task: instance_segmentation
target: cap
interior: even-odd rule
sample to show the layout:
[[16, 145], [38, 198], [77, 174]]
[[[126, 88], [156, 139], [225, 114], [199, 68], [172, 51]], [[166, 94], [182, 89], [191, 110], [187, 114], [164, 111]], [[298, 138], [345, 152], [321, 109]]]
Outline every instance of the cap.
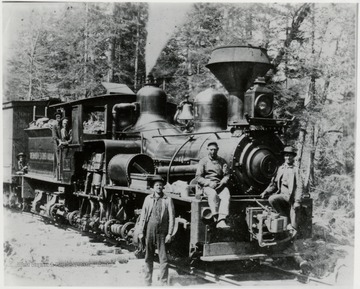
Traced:
[[25, 154], [21, 152], [21, 153], [18, 154], [17, 157], [18, 158], [21, 156], [25, 157], [26, 155]]
[[212, 145], [217, 147], [218, 149], [218, 145], [217, 142], [211, 141], [213, 142], [209, 142], [207, 145], [207, 147], [212, 146]]
[[283, 151], [282, 153], [285, 154], [290, 154], [295, 155], [297, 154], [295, 149], [294, 148], [290, 146], [286, 146]]

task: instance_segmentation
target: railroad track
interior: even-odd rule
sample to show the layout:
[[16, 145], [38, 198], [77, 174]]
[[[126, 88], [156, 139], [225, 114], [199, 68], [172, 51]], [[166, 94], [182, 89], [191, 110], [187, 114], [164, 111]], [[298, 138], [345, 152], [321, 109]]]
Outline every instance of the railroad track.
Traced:
[[130, 249], [130, 246], [124, 243], [108, 237], [104, 234], [100, 234], [95, 232], [89, 231], [83, 231], [80, 229], [69, 224], [57, 222], [48, 217], [33, 213], [20, 210], [15, 208], [5, 207], [7, 209], [14, 213], [22, 214], [28, 216], [44, 223], [53, 225], [61, 229], [66, 230], [73, 231], [85, 236], [86, 236], [92, 239], [113, 245], [121, 245], [126, 247], [126, 249]]
[[236, 274], [218, 274], [203, 270], [194, 268], [184, 269], [186, 268], [180, 268], [172, 264], [170, 267], [178, 271], [183, 271], [183, 274], [193, 275], [206, 281], [220, 285], [247, 286], [256, 286], [263, 285], [261, 286], [278, 285], [292, 285], [307, 284], [312, 286], [321, 285], [332, 286], [334, 285], [313, 277], [308, 276], [289, 270], [285, 270], [271, 265], [261, 264], [260, 271], [250, 273], [248, 272], [240, 272]]
[[[313, 285], [326, 285], [330, 286], [334, 285], [313, 277], [302, 274], [295, 270], [288, 270], [275, 266], [270, 262], [249, 261], [245, 264], [242, 262], [232, 263], [231, 269], [224, 267], [223, 270], [219, 270], [219, 266], [205, 266], [211, 268], [192, 267], [191, 266], [178, 263], [171, 263], [169, 267], [180, 273], [190, 275], [203, 280], [221, 285], [245, 286], [262, 285], [298, 285], [302, 283]], [[6, 208], [15, 213], [23, 214], [47, 224], [50, 224], [62, 229], [76, 232], [98, 241], [121, 247], [130, 251], [135, 250], [131, 246], [113, 239], [109, 238], [104, 234], [100, 234], [89, 231], [85, 232], [70, 225], [57, 222], [46, 217], [28, 212], [24, 212], [16, 209]]]

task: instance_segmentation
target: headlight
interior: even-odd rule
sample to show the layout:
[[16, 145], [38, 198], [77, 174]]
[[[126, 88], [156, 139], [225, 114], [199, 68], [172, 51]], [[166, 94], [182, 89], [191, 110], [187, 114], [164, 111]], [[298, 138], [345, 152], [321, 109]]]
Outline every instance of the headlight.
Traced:
[[264, 94], [262, 94], [258, 96], [255, 101], [255, 110], [258, 115], [262, 117], [266, 117], [270, 116], [273, 110], [273, 100], [272, 96]]

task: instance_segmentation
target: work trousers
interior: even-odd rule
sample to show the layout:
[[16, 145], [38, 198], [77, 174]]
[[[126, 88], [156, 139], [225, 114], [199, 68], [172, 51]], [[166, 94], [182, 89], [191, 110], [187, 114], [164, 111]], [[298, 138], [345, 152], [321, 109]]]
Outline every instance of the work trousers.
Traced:
[[149, 222], [147, 226], [146, 239], [145, 270], [145, 282], [149, 287], [152, 283], [153, 264], [154, 260], [155, 249], [158, 248], [158, 253], [160, 265], [160, 281], [162, 285], [166, 285], [168, 277], [168, 261], [165, 244], [165, 238], [168, 232], [161, 232], [159, 229], [161, 225], [153, 222]]
[[278, 213], [282, 216], [284, 216], [290, 219], [292, 227], [293, 226], [296, 230], [297, 228], [297, 218], [295, 210], [293, 208], [290, 203], [290, 196], [287, 194], [283, 194], [279, 193], [281, 194], [275, 194], [270, 196], [268, 200], [270, 204], [275, 210]]
[[59, 171], [60, 167], [59, 163], [60, 165], [60, 149], [57, 144], [54, 144], [54, 152], [55, 150], [54, 157], [54, 178], [57, 178], [60, 172]]
[[204, 193], [207, 197], [210, 208], [213, 215], [218, 214], [219, 214], [219, 220], [226, 218], [229, 214], [230, 194], [230, 193], [227, 187], [223, 187], [225, 188], [219, 193], [218, 193], [213, 189], [209, 187], [203, 187]]

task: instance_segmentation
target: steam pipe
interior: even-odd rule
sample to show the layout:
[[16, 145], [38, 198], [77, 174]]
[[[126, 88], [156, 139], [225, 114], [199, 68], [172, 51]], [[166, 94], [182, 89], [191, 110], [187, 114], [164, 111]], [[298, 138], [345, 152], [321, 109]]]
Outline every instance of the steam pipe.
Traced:
[[167, 176], [167, 183], [169, 183], [170, 173], [171, 167], [174, 160], [179, 151], [190, 141], [193, 140], [193, 136], [190, 136], [176, 151], [172, 157], [168, 167]]
[[195, 173], [197, 169], [197, 164], [193, 165], [182, 165], [170, 166], [172, 167], [166, 166], [158, 167], [157, 172], [159, 174], [164, 174], [168, 172], [170, 170], [171, 173], [176, 174], [191, 173]]
[[229, 131], [225, 130], [221, 131], [217, 131], [199, 132], [179, 134], [163, 135], [156, 135], [152, 136], [152, 138], [175, 137], [193, 136], [197, 135], [210, 134], [215, 134], [218, 139], [220, 139], [221, 138], [217, 135], [220, 133], [229, 133]]

